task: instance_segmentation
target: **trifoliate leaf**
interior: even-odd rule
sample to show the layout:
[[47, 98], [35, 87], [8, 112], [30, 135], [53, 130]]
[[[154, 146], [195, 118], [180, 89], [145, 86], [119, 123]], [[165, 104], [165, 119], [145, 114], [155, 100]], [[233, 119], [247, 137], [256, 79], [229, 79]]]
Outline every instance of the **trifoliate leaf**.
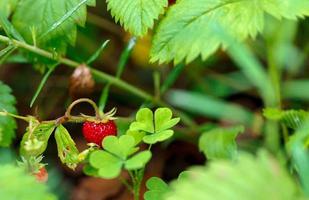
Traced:
[[57, 198], [48, 191], [47, 185], [39, 183], [35, 180], [34, 176], [27, 175], [22, 168], [19, 168], [12, 165], [0, 165], [0, 186], [1, 184], [0, 195], [1, 199], [6, 200], [30, 200], [28, 199], [35, 200], [56, 200]]
[[293, 129], [295, 130], [301, 127], [306, 119], [309, 117], [309, 113], [303, 110], [285, 110], [287, 111], [271, 108], [267, 108], [263, 110], [263, 114], [266, 118], [279, 121], [284, 124], [288, 127]]
[[278, 18], [282, 18], [295, 19], [304, 15], [308, 15], [309, 5], [308, 1], [304, 0], [286, 0], [282, 1], [278, 0], [189, 0], [183, 0], [178, 2], [168, 10], [166, 16], [160, 23], [153, 40], [153, 45], [151, 51], [151, 62], [159, 61], [160, 63], [173, 61], [179, 63], [184, 60], [189, 63], [200, 55], [204, 60], [216, 51], [219, 47], [228, 48], [229, 42], [218, 36], [218, 27], [225, 31], [234, 38], [241, 41], [250, 36], [254, 38], [257, 34], [263, 30], [265, 13], [272, 15]]
[[166, 196], [165, 200], [186, 200], [190, 199], [199, 200], [213, 200], [217, 199], [224, 200], [276, 200], [295, 200], [300, 199], [302, 195], [296, 182], [291, 178], [286, 170], [280, 165], [278, 161], [268, 154], [264, 152], [260, 152], [257, 157], [244, 153], [240, 154], [237, 161], [219, 160], [211, 162], [207, 167], [196, 167], [191, 169], [187, 177], [178, 180], [172, 183], [170, 192]]
[[146, 186], [148, 190], [144, 195], [144, 199], [147, 200], [164, 200], [164, 196], [169, 190], [170, 189], [168, 185], [161, 179], [157, 177], [152, 177], [146, 182]]
[[85, 167], [84, 171], [89, 175], [110, 179], [116, 178], [120, 173], [123, 166], [128, 170], [133, 170], [143, 168], [151, 158], [151, 151], [144, 151], [140, 152], [135, 155], [130, 156], [135, 153], [139, 148], [135, 147], [136, 143], [133, 136], [127, 135], [123, 135], [118, 138], [114, 136], [110, 136], [106, 137], [103, 141], [103, 150], [98, 150], [90, 153], [89, 162], [90, 166]]
[[120, 23], [123, 27], [131, 33], [136, 36], [143, 36], [147, 33], [148, 29], [154, 27], [154, 20], [158, 19], [159, 15], [163, 13], [166, 6], [168, 6], [168, 0], [111, 0], [107, 0], [108, 10], [110, 10], [112, 15], [115, 19], [115, 21]]
[[135, 141], [135, 145], [139, 144], [143, 139], [144, 135], [145, 137], [145, 132], [136, 131], [128, 130], [127, 129], [126, 135], [129, 135], [134, 137]]
[[[81, 6], [77, 11], [73, 13], [69, 18], [58, 27], [47, 35], [41, 38], [42, 35], [47, 31], [73, 8], [79, 4], [81, 0], [41, 0], [37, 1], [29, 0], [24, 0], [19, 3], [13, 16], [13, 23], [15, 27], [21, 34], [25, 39], [27, 43], [34, 44], [34, 39], [37, 46], [61, 54], [65, 53], [68, 44], [73, 45], [75, 44], [77, 30], [76, 24], [83, 26], [86, 20], [86, 5]], [[93, 5], [94, 1], [92, 0], [87, 3]]]
[[20, 147], [20, 154], [24, 157], [28, 157], [32, 156], [36, 157], [40, 155], [45, 151], [48, 144], [48, 141], [55, 128], [55, 123], [51, 122], [53, 123], [43, 123], [36, 125], [31, 131], [29, 127], [28, 130], [23, 137]]
[[104, 139], [102, 143], [103, 148], [107, 151], [112, 153], [124, 160], [134, 151], [135, 143], [135, 139], [131, 136], [127, 135], [123, 135], [118, 138], [115, 136], [109, 136]]
[[103, 178], [110, 179], [115, 178], [120, 174], [123, 162], [122, 161], [122, 160], [107, 152], [102, 150], [98, 150], [90, 154], [90, 158], [89, 159], [90, 165], [98, 170], [98, 176]]
[[154, 115], [151, 110], [147, 108], [142, 108], [137, 112], [136, 117], [136, 121], [131, 124], [130, 127], [129, 131], [137, 131], [146, 133], [146, 134], [143, 138], [144, 143], [153, 144], [163, 141], [169, 138], [173, 135], [174, 131], [169, 129], [171, 128], [177, 124], [180, 120], [180, 118], [172, 118], [172, 112], [170, 109], [166, 108], [159, 108], [155, 111]]
[[[10, 145], [15, 136], [16, 123], [14, 119], [12, 117], [6, 116], [0, 116], [0, 146], [7, 147]], [[15, 98], [11, 93], [11, 89], [0, 81], [0, 111], [6, 111], [12, 113], [16, 113], [15, 104], [16, 103]]]
[[75, 169], [78, 163], [79, 163], [79, 159], [78, 158], [79, 152], [77, 148], [75, 143], [71, 137], [69, 133], [63, 125], [59, 125], [56, 130], [55, 133], [55, 137], [57, 145], [58, 153], [58, 155], [62, 163], [66, 164], [69, 168], [74, 169]]
[[233, 158], [235, 158], [235, 157], [237, 153], [237, 146], [235, 140], [238, 134], [239, 134], [244, 131], [244, 127], [242, 126], [235, 126], [237, 127], [227, 128], [216, 128], [207, 132], [203, 133], [199, 140], [199, 149], [204, 152], [204, 153], [208, 159]]
[[139, 169], [143, 167], [148, 163], [151, 158], [152, 155], [150, 151], [146, 150], [148, 151], [144, 151], [137, 154], [132, 157], [125, 162], [125, 168], [128, 170], [132, 170]]
[[0, 0], [0, 13], [4, 15], [6, 17], [8, 17], [12, 12], [15, 8], [18, 2], [18, 0]]

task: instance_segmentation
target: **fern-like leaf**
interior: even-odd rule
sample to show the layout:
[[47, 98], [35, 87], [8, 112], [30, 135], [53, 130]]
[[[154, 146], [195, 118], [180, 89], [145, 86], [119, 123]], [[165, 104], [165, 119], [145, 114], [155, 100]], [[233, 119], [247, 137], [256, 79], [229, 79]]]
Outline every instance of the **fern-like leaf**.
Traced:
[[210, 163], [210, 166], [206, 167], [200, 167], [192, 168], [188, 173], [187, 171], [186, 176], [172, 183], [170, 192], [166, 194], [165, 200], [186, 200], [190, 199], [199, 200], [262, 200], [298, 200], [303, 199], [303, 195], [294, 181], [289, 175], [287, 171], [280, 165], [278, 161], [265, 152], [260, 152], [257, 158], [251, 155], [244, 153], [240, 155], [236, 162], [226, 161], [215, 161]]
[[[83, 26], [86, 20], [86, 5], [81, 6], [78, 10], [73, 13], [69, 18], [58, 27], [50, 33], [42, 38], [40, 38], [43, 34], [47, 32], [50, 28], [64, 16], [73, 8], [80, 3], [80, 0], [41, 0], [37, 1], [29, 0], [24, 0], [19, 3], [13, 16], [13, 24], [17, 30], [18, 30], [28, 43], [34, 44], [42, 48], [54, 51], [58, 53], [65, 53], [68, 44], [73, 45], [75, 44], [77, 29], [77, 24]], [[96, 1], [90, 0], [86, 3], [89, 5], [94, 5]]]
[[168, 0], [107, 0], [108, 6], [108, 10], [110, 10], [113, 17], [114, 17], [116, 22], [120, 22], [123, 27], [131, 33], [136, 36], [142, 36], [146, 34], [148, 29], [153, 27], [155, 19], [158, 19], [159, 15], [163, 13], [165, 8], [168, 4]]
[[169, 9], [166, 17], [162, 20], [154, 37], [151, 53], [151, 62], [169, 62], [173, 60], [176, 64], [182, 61], [190, 62], [200, 55], [205, 59], [215, 52], [221, 46], [224, 48], [228, 47], [229, 43], [218, 35], [218, 26], [236, 39], [241, 41], [250, 36], [254, 38], [257, 34], [263, 30], [264, 24], [264, 16], [266, 12], [274, 17], [281, 18], [296, 19], [298, 17], [302, 17], [309, 14], [309, 4], [307, 0], [283, 0], [285, 1], [277, 0], [184, 0], [176, 2], [178, 3]]
[[[0, 116], [0, 146], [6, 147], [10, 145], [12, 141], [12, 140], [15, 136], [16, 123], [14, 119], [12, 117], [4, 116]], [[11, 89], [0, 81], [0, 111], [4, 110], [11, 113], [15, 113], [16, 111], [15, 107], [14, 106], [16, 102], [14, 96], [11, 95]]]

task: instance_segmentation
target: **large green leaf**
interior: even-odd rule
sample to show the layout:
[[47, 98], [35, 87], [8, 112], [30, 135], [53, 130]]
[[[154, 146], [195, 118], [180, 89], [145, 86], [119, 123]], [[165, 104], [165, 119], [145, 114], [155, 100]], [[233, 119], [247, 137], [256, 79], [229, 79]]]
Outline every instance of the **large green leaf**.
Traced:
[[[0, 146], [8, 147], [11, 144], [12, 140], [15, 136], [16, 123], [14, 119], [12, 117], [6, 116], [0, 116]], [[0, 111], [6, 111], [11, 113], [15, 113], [16, 111], [15, 107], [14, 107], [16, 102], [14, 97], [11, 93], [11, 89], [0, 81]]]
[[164, 195], [170, 190], [169, 186], [161, 179], [157, 177], [152, 177], [147, 181], [146, 186], [148, 190], [144, 195], [144, 199], [147, 200], [163, 200]]
[[309, 14], [309, 3], [305, 0], [286, 0], [282, 1], [276, 0], [183, 0], [177, 2], [177, 4], [169, 9], [166, 16], [160, 24], [154, 37], [151, 53], [151, 61], [167, 62], [174, 60], [175, 64], [183, 61], [190, 62], [200, 55], [205, 59], [215, 52], [221, 45], [225, 49], [229, 44], [217, 36], [216, 26], [220, 26], [227, 32], [235, 38], [241, 41], [250, 36], [254, 38], [257, 34], [263, 30], [264, 26], [264, 15], [267, 13], [278, 18], [282, 18], [295, 19]]
[[154, 19], [158, 19], [159, 15], [163, 13], [165, 8], [168, 4], [168, 0], [111, 0], [107, 0], [108, 8], [111, 12], [112, 15], [115, 19], [117, 23], [119, 21], [122, 26], [131, 33], [136, 36], [142, 36], [146, 34], [149, 28], [152, 28], [154, 24]]
[[200, 137], [199, 142], [199, 146], [200, 150], [204, 152], [208, 159], [232, 158], [235, 158], [237, 153], [237, 146], [235, 141], [237, 136], [242, 132], [244, 131], [244, 127], [242, 126], [234, 126], [236, 127], [226, 128], [217, 128], [206, 132]]
[[56, 200], [55, 196], [48, 192], [48, 187], [44, 184], [38, 183], [33, 176], [25, 174], [22, 168], [18, 168], [12, 165], [0, 165], [0, 184], [1, 188], [0, 191], [0, 195], [1, 199], [6, 200], [30, 200], [28, 199], [35, 200]]
[[[68, 44], [73, 45], [75, 44], [77, 29], [76, 24], [83, 26], [86, 20], [86, 5], [82, 6], [71, 15], [65, 22], [61, 22], [61, 25], [47, 35], [42, 36], [52, 27], [68, 13], [75, 7], [80, 3], [80, 0], [42, 0], [38, 1], [28, 0], [24, 0], [19, 3], [13, 16], [13, 23], [15, 27], [21, 34], [25, 38], [26, 42], [33, 44], [33, 36], [37, 37], [36, 38], [36, 45], [43, 48], [61, 53], [65, 53]], [[88, 3], [90, 5], [94, 5], [95, 1], [93, 0], [89, 0]]]
[[240, 154], [236, 162], [234, 161], [225, 161], [221, 160], [211, 162], [209, 167], [196, 167], [187, 172], [186, 176], [178, 180], [171, 184], [172, 189], [170, 191], [166, 196], [165, 200], [186, 200], [190, 199], [195, 200], [213, 200], [217, 199], [224, 200], [278, 200], [292, 200], [301, 199], [303, 195], [300, 191], [298, 186], [285, 169], [280, 165], [278, 161], [268, 154], [264, 152], [260, 152], [257, 157], [244, 153]]
[[4, 15], [6, 17], [8, 17], [15, 8], [19, 0], [0, 0], [0, 13]]

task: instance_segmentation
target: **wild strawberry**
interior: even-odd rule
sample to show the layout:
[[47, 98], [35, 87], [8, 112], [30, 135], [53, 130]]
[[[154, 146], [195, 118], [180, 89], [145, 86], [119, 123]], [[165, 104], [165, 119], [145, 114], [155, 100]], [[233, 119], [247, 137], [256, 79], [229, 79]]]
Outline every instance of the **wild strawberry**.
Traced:
[[113, 135], [114, 136], [118, 135], [117, 134], [117, 127], [113, 120], [108, 120], [107, 122], [103, 122], [87, 121], [83, 123], [83, 125], [82, 129], [84, 137], [88, 143], [94, 143], [100, 146], [102, 146], [102, 142], [105, 137]]
[[170, 6], [176, 3], [176, 0], [168, 0], [169, 4], [169, 6]]
[[33, 174], [38, 182], [43, 183], [47, 182], [48, 178], [48, 173], [45, 167], [41, 167], [37, 172], [33, 173]]

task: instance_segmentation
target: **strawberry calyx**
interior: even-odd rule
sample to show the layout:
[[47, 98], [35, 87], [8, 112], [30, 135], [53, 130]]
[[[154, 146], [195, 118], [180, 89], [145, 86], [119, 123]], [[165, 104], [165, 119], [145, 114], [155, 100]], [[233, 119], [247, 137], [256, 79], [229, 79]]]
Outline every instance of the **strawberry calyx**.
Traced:
[[48, 178], [48, 174], [47, 171], [45, 167], [47, 165], [46, 163], [42, 163], [43, 156], [41, 155], [42, 156], [34, 157], [32, 156], [28, 158], [22, 157], [21, 156], [21, 161], [17, 161], [18, 166], [22, 168], [28, 173], [34, 176], [38, 182], [46, 182]]

